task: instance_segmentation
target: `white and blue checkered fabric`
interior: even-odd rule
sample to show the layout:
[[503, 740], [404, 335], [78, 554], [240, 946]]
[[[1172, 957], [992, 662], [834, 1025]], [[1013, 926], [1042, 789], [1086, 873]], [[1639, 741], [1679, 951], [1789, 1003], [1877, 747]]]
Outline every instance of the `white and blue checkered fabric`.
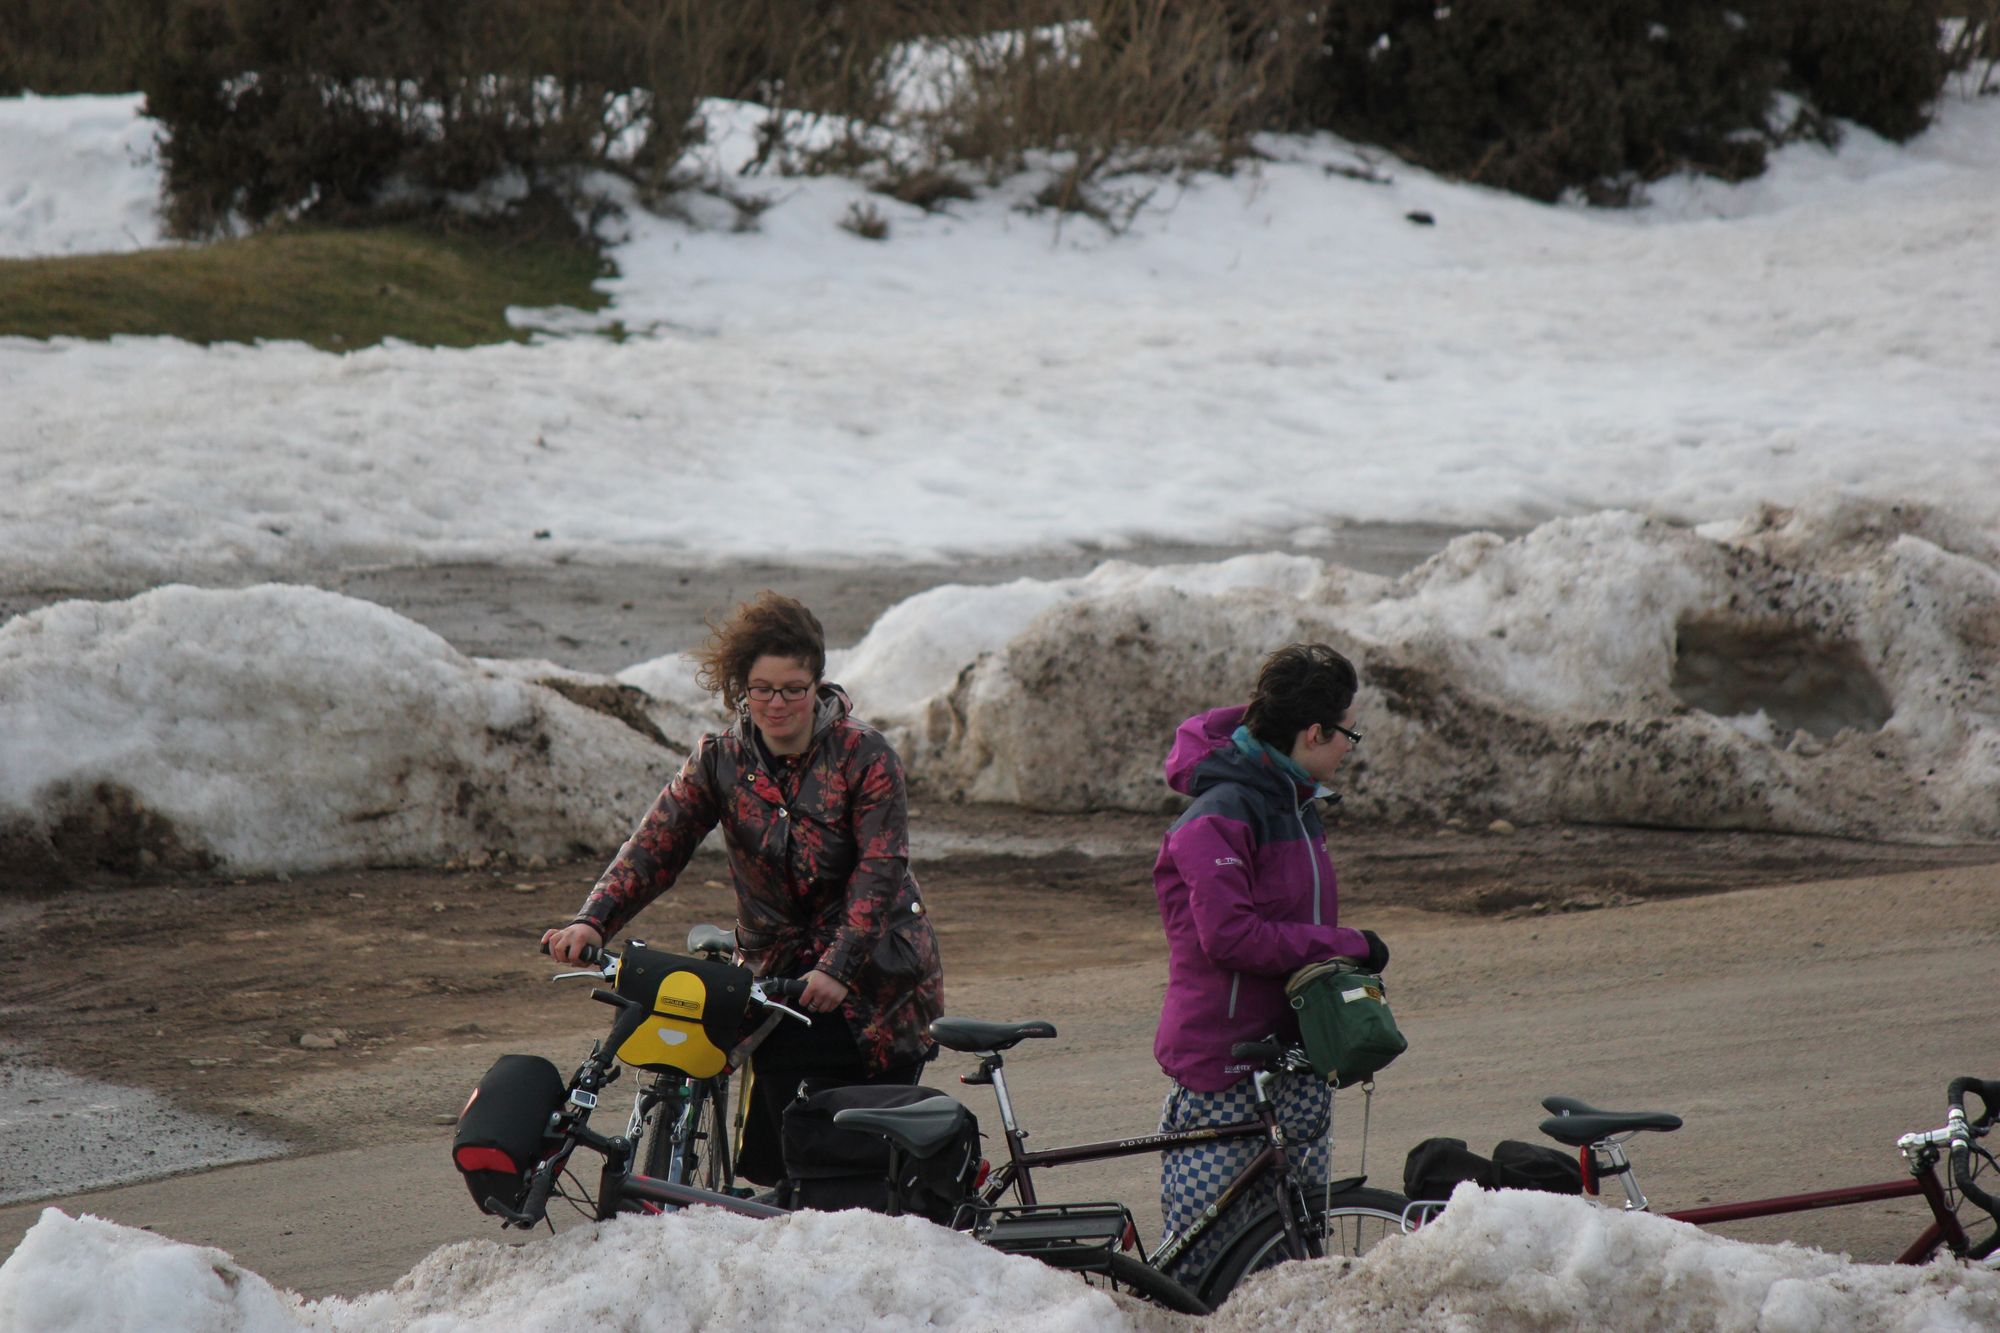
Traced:
[[[1214, 1142], [1162, 1152], [1161, 1207], [1166, 1234], [1176, 1234], [1191, 1225], [1265, 1147], [1263, 1138], [1241, 1138]], [[1273, 1098], [1287, 1136], [1287, 1154], [1307, 1184], [1324, 1181], [1330, 1167], [1332, 1086], [1316, 1078], [1294, 1075], [1278, 1079]], [[1247, 1078], [1216, 1092], [1199, 1092], [1175, 1084], [1163, 1103], [1161, 1131], [1228, 1124], [1256, 1118], [1254, 1080]], [[1245, 1220], [1224, 1215], [1173, 1267], [1175, 1276], [1196, 1275], [1216, 1257], [1222, 1244]], [[1270, 1197], [1260, 1189], [1254, 1197]]]

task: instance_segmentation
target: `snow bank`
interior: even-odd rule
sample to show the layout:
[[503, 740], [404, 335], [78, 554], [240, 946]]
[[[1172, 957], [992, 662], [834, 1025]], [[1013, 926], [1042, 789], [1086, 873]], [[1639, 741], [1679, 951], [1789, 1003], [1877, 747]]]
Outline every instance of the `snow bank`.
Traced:
[[584, 1326], [647, 1330], [723, 1329], [912, 1331], [1037, 1329], [1058, 1333], [1122, 1333], [1142, 1327], [1109, 1296], [1032, 1260], [1003, 1256], [961, 1235], [918, 1220], [861, 1213], [800, 1214], [766, 1223], [714, 1212], [617, 1221], [514, 1247], [483, 1240], [447, 1246], [432, 1254], [390, 1289], [353, 1299], [306, 1302], [275, 1289], [219, 1251], [186, 1246], [90, 1217], [72, 1218], [49, 1208], [0, 1270], [0, 1327], [49, 1333], [143, 1326], [238, 1333], [288, 1333], [303, 1328], [338, 1333], [572, 1330]]
[[862, 1213], [802, 1214], [767, 1222], [698, 1212], [580, 1227], [514, 1247], [481, 1240], [440, 1248], [385, 1292], [308, 1302], [275, 1288], [219, 1251], [189, 1246], [103, 1221], [47, 1209], [0, 1271], [0, 1326], [51, 1333], [140, 1326], [255, 1333], [576, 1329], [582, 1325], [643, 1331], [705, 1329], [1050, 1330], [1054, 1333], [1136, 1333], [1141, 1330], [1511, 1330], [1590, 1328], [1838, 1333], [1881, 1330], [1980, 1330], [2000, 1326], [2000, 1273], [1941, 1262], [1922, 1269], [1863, 1265], [1808, 1249], [1738, 1243], [1651, 1215], [1631, 1215], [1573, 1198], [1462, 1187], [1437, 1224], [1379, 1245], [1362, 1260], [1289, 1264], [1250, 1280], [1215, 1317], [1198, 1322], [1117, 1300], [1029, 1259], [1005, 1257], [927, 1222]]
[[31, 95], [0, 99], [0, 259], [135, 250], [164, 244], [157, 208], [162, 174], [153, 148], [158, 124], [141, 116], [139, 95], [44, 97]]
[[12, 620], [0, 629], [0, 732], [7, 750], [0, 772], [0, 863], [47, 873], [69, 860], [134, 868], [219, 863], [239, 872], [260, 872], [430, 860], [489, 847], [553, 855], [615, 846], [679, 758], [623, 722], [463, 657], [433, 633], [378, 606], [313, 589], [273, 586], [221, 593], [173, 586], [120, 603], [64, 602]]
[[[1061, 810], [1170, 805], [1158, 766], [1182, 717], [1245, 697], [1262, 655], [1287, 641], [1320, 638], [1346, 650], [1362, 672], [1359, 727], [1368, 738], [1342, 774], [1349, 809], [1366, 816], [1430, 819], [1450, 814], [1781, 830], [1898, 839], [2000, 838], [2000, 547], [1981, 530], [1924, 507], [1832, 502], [1693, 531], [1625, 512], [1554, 521], [1515, 541], [1471, 534], [1396, 581], [1287, 557], [1243, 557], [1219, 566], [1146, 569], [1116, 563], [1057, 585], [933, 589], [920, 616], [891, 611], [851, 655], [846, 682], [871, 718], [894, 726], [910, 766], [947, 794]], [[955, 654], [926, 633], [963, 625]]]
[[1378, 1246], [1358, 1262], [1331, 1260], [1283, 1266], [1246, 1282], [1208, 1327], [1223, 1331], [1406, 1329], [1526, 1333], [1555, 1329], [1615, 1329], [1625, 1333], [1756, 1330], [1760, 1333], [1888, 1333], [1892, 1330], [1971, 1333], [2000, 1326], [2000, 1273], [1941, 1262], [1922, 1268], [1864, 1265], [1811, 1249], [1739, 1243], [1649, 1214], [1628, 1214], [1575, 1198], [1518, 1191], [1485, 1192], [1464, 1184], [1437, 1223]]

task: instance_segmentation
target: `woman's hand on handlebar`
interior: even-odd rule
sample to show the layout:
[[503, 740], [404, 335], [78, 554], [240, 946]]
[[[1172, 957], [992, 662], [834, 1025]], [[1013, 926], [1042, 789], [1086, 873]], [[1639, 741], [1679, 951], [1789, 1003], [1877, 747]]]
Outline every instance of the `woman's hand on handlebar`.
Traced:
[[542, 935], [542, 947], [556, 962], [573, 966], [585, 963], [582, 950], [601, 947], [604, 941], [601, 933], [587, 924], [577, 923], [566, 927], [549, 929]]
[[847, 998], [850, 988], [821, 971], [815, 970], [807, 973], [805, 988], [800, 997], [800, 1007], [808, 1012], [829, 1012], [837, 1008]]

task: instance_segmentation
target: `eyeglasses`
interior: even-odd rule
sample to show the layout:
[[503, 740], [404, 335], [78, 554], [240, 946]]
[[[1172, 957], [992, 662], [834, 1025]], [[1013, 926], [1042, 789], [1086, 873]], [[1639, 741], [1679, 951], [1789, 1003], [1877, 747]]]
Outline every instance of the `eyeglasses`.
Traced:
[[761, 703], [771, 701], [774, 696], [781, 695], [786, 702], [797, 702], [803, 700], [814, 688], [812, 684], [797, 684], [778, 687], [760, 684], [747, 686], [745, 692], [748, 698]]
[[1359, 745], [1363, 738], [1362, 733], [1336, 724], [1323, 724], [1322, 728], [1323, 732], [1337, 733], [1343, 736], [1353, 745]]

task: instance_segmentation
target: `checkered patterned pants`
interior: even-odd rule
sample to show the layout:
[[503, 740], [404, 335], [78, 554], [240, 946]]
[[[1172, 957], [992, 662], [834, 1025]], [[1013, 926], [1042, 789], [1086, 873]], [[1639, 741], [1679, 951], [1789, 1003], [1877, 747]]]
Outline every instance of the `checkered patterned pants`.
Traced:
[[[1166, 1234], [1176, 1234], [1192, 1224], [1265, 1146], [1261, 1137], [1218, 1141], [1162, 1152], [1161, 1207]], [[1274, 1099], [1287, 1139], [1287, 1154], [1306, 1182], [1324, 1181], [1330, 1168], [1332, 1087], [1320, 1079], [1299, 1075], [1281, 1076], [1274, 1088]], [[1162, 1105], [1161, 1131], [1228, 1124], [1256, 1118], [1253, 1079], [1247, 1078], [1216, 1092], [1193, 1091], [1175, 1083]], [[1176, 1277], [1197, 1273], [1220, 1253], [1221, 1245], [1244, 1223], [1242, 1218], [1225, 1215], [1174, 1265]]]

